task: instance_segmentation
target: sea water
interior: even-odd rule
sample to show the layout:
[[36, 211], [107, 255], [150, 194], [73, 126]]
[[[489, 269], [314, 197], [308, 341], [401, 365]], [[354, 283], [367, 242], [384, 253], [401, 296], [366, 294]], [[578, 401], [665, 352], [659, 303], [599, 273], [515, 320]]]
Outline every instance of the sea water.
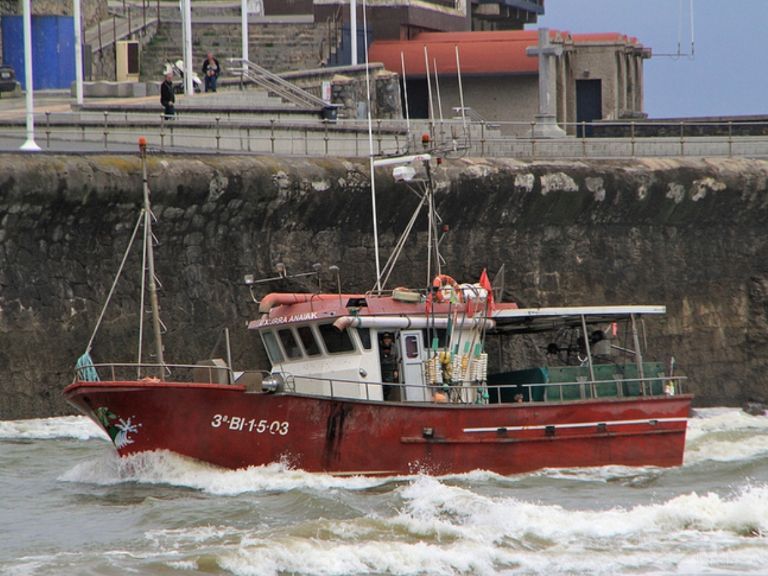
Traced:
[[699, 410], [689, 423], [684, 466], [670, 469], [613, 467], [548, 470], [506, 477], [483, 471], [439, 477], [340, 478], [288, 469], [278, 464], [230, 472], [165, 453], [118, 459], [103, 433], [85, 417], [0, 422], [0, 575], [182, 575], [199, 574], [250, 575], [618, 575], [768, 575], [768, 417], [748, 415], [736, 408]]

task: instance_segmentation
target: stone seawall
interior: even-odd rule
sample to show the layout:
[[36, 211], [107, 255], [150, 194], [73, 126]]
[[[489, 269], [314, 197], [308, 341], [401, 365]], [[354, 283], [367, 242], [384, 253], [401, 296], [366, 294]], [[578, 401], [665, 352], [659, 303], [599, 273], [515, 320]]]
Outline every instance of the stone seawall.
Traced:
[[[448, 273], [461, 280], [474, 280], [486, 265], [492, 275], [505, 264], [504, 298], [523, 305], [666, 304], [669, 312], [661, 336], [648, 343], [653, 350], [674, 354], [680, 369], [688, 375], [699, 405], [736, 405], [748, 399], [766, 400], [764, 377], [768, 356], [768, 162], [739, 160], [669, 160], [527, 163], [508, 160], [449, 159], [436, 169], [438, 210], [450, 229], [441, 245]], [[270, 277], [279, 261], [291, 272], [309, 271], [315, 262], [321, 262], [325, 287], [336, 284], [327, 266], [340, 265], [343, 290], [370, 290], [374, 273], [370, 193], [366, 161], [200, 156], [153, 156], [148, 164], [159, 245], [157, 272], [162, 283], [161, 314], [166, 327], [166, 361], [185, 363], [223, 354], [221, 329], [230, 327], [235, 365], [265, 367], [258, 339], [244, 328], [257, 311], [242, 281], [244, 273]], [[136, 156], [59, 156], [0, 154], [0, 419], [38, 417], [70, 413], [59, 392], [71, 381], [73, 364], [86, 347], [133, 230], [141, 203], [140, 163]], [[95, 361], [136, 360], [140, 250], [133, 251], [92, 348]], [[383, 262], [418, 199], [382, 169], [377, 179], [378, 219]], [[424, 285], [424, 253], [415, 241], [409, 244], [390, 285]], [[423, 240], [424, 220], [416, 225]]]

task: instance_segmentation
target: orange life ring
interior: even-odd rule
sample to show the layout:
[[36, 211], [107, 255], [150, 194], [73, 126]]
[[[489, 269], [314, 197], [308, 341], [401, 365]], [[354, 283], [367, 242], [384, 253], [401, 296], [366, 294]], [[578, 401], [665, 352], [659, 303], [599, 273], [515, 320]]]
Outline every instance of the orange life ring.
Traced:
[[450, 275], [440, 274], [433, 279], [433, 290], [436, 294], [436, 298], [437, 302], [442, 302], [449, 301], [453, 298], [452, 293], [457, 298], [459, 302], [463, 301], [463, 293], [458, 284]]

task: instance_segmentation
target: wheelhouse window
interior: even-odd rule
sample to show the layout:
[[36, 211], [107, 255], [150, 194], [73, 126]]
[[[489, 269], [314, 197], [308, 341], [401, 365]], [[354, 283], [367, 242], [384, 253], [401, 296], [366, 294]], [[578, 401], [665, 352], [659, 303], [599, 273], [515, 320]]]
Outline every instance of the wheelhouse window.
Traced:
[[305, 351], [308, 356], [315, 356], [320, 354], [321, 352], [319, 345], [310, 326], [301, 326], [297, 328], [298, 334]]
[[357, 328], [357, 331], [364, 349], [369, 350], [371, 349], [371, 337], [369, 328]]
[[324, 343], [325, 347], [329, 354], [341, 353], [354, 351], [354, 346], [347, 330], [339, 330], [331, 324], [320, 324], [319, 330]]
[[296, 359], [302, 357], [302, 352], [292, 330], [288, 328], [278, 330], [278, 335], [285, 351], [285, 352], [289, 359]]
[[283, 362], [284, 358], [277, 341], [275, 334], [271, 331], [263, 331], [261, 334], [264, 345], [271, 363], [274, 365]]

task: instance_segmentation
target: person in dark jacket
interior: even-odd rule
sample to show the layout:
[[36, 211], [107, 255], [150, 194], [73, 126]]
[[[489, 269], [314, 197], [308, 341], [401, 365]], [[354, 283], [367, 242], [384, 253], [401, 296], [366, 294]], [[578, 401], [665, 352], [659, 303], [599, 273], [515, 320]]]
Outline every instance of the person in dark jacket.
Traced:
[[161, 99], [160, 97], [161, 104], [164, 108], [165, 119], [173, 119], [175, 116], [175, 98], [173, 82], [173, 72], [167, 72], [164, 81], [161, 85]]
[[216, 92], [217, 86], [217, 78], [221, 72], [221, 68], [218, 61], [211, 52], [209, 52], [205, 61], [203, 62], [202, 71], [205, 80], [205, 92]]
[[[395, 384], [400, 381], [399, 375], [400, 360], [397, 348], [393, 342], [393, 337], [391, 333], [387, 332], [381, 336], [379, 347], [382, 379], [382, 382]], [[399, 390], [398, 386], [390, 384], [384, 384], [383, 388], [384, 400], [391, 400], [399, 399]]]

